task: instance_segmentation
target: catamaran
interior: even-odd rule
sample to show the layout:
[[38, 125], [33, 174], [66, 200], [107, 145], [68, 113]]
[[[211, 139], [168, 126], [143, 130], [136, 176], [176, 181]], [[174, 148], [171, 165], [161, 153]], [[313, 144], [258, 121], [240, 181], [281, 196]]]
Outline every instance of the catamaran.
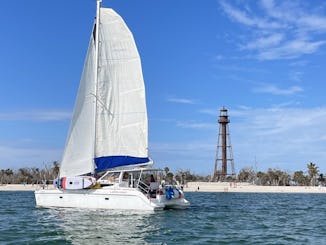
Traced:
[[189, 203], [184, 197], [183, 189], [171, 180], [164, 180], [164, 175], [162, 170], [152, 168], [153, 161], [148, 157], [148, 128], [145, 92], [140, 57], [132, 34], [123, 20], [113, 9], [100, 7], [102, 0], [97, 0], [97, 6], [96, 17], [90, 39], [76, 101], [58, 178], [54, 181], [55, 189], [43, 189], [35, 191], [36, 207], [66, 207], [108, 209], [141, 210], [155, 210], [169, 208], [184, 208], [189, 207]]

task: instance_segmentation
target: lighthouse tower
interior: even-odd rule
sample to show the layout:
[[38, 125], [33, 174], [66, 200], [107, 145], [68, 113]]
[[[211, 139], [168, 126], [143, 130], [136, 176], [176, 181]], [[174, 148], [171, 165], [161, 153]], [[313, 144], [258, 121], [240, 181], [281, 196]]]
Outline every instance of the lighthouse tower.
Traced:
[[[220, 114], [218, 122], [219, 124], [219, 131], [218, 135], [216, 155], [215, 160], [214, 171], [212, 181], [224, 181], [228, 176], [235, 177], [234, 159], [233, 158], [232, 149], [229, 130], [228, 124], [230, 123], [228, 116], [227, 110], [224, 106], [220, 110]], [[231, 166], [231, 171], [228, 170], [228, 165]]]

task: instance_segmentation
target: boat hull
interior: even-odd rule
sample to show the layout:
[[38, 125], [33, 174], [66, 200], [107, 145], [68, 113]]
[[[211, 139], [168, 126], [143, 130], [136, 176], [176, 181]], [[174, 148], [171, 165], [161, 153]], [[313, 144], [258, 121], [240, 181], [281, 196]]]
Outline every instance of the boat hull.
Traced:
[[190, 202], [185, 199], [180, 199], [178, 200], [172, 200], [172, 201], [170, 200], [166, 201], [165, 205], [165, 209], [185, 209], [190, 207]]
[[59, 189], [51, 190], [39, 190], [35, 191], [36, 207], [53, 207], [76, 208], [102, 209], [125, 210], [161, 210], [166, 206], [157, 200], [150, 200], [138, 190], [134, 189], [121, 189], [117, 190], [111, 189], [106, 189], [101, 189], [73, 190], [63, 190]]
[[179, 198], [167, 199], [166, 196], [159, 196], [158, 199], [160, 203], [164, 203], [165, 209], [185, 209], [189, 207], [190, 207], [190, 202], [184, 198], [185, 197]]

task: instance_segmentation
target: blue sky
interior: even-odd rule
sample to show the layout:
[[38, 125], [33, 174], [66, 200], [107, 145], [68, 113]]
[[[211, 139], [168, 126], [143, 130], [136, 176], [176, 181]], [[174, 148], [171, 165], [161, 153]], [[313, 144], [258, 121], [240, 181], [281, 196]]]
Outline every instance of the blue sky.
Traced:
[[[141, 56], [146, 89], [149, 121], [149, 147], [151, 156], [159, 167], [168, 166], [171, 170], [187, 169], [200, 174], [209, 174], [213, 171], [217, 140], [219, 109], [223, 106], [229, 109], [231, 138], [236, 171], [246, 167], [254, 167], [265, 172], [269, 168], [278, 168], [289, 171], [306, 170], [306, 165], [311, 161], [317, 164], [321, 172], [326, 173], [326, 100], [325, 96], [326, 58], [326, 3], [322, 1], [252, 1], [182, 0], [150, 1], [104, 0], [102, 5], [114, 8], [124, 19], [133, 33]], [[56, 160], [60, 161], [64, 146], [95, 13], [95, 0], [44, 1], [38, 0], [29, 1], [18, 0], [14, 1], [0, 1], [0, 92], [0, 168], [12, 168], [42, 166]]]

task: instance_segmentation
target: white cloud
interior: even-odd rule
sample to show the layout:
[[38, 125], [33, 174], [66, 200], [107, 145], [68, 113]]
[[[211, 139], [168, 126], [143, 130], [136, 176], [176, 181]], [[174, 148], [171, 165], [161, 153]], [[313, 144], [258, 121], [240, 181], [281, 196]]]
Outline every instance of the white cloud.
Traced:
[[289, 76], [291, 80], [298, 82], [301, 82], [302, 81], [303, 73], [304, 72], [296, 71], [291, 71], [290, 73], [289, 71]]
[[252, 26], [256, 24], [255, 23], [250, 17], [248, 17], [246, 13], [237, 9], [233, 8], [232, 6], [228, 4], [224, 1], [221, 1], [220, 3], [224, 11], [232, 18], [236, 21], [240, 23], [248, 26]]
[[203, 141], [196, 140], [184, 142], [150, 142], [150, 155], [154, 160], [155, 166], [163, 168], [167, 166], [173, 171], [180, 169], [188, 169], [195, 173], [200, 174], [209, 174], [213, 171], [216, 146], [216, 137]]
[[288, 101], [281, 103], [271, 105], [271, 108], [277, 109], [284, 108], [288, 108], [292, 106], [299, 106], [301, 103], [297, 101], [293, 101], [295, 100], [291, 101]]
[[232, 2], [221, 1], [220, 4], [223, 10], [230, 19], [242, 25], [248, 29], [246, 37], [242, 38], [243, 44], [239, 45], [242, 49], [251, 51], [256, 58], [260, 60], [293, 59], [308, 54], [312, 54], [316, 52], [325, 44], [324, 37], [320, 35], [326, 33], [326, 20], [325, 11], [316, 11], [311, 3], [309, 7], [304, 2], [282, 1], [273, 2], [275, 1], [262, 0], [259, 4], [255, 4], [255, 8], [245, 7]]
[[297, 21], [304, 26], [306, 28], [310, 30], [313, 30], [322, 31], [326, 30], [326, 17], [316, 16], [304, 16]]
[[215, 149], [216, 148], [215, 144], [205, 143], [203, 143], [199, 141], [192, 141], [194, 142], [190, 142], [184, 143], [185, 142], [179, 143], [176, 142], [172, 143], [163, 143], [163, 142], [151, 144], [151, 150], [154, 151], [161, 151], [165, 153], [171, 153], [175, 154], [175, 153], [183, 155], [187, 155], [196, 150], [204, 151], [210, 151], [210, 147], [211, 148]]
[[289, 64], [290, 66], [295, 67], [303, 67], [308, 65], [309, 63], [309, 61], [305, 60], [298, 60], [300, 61], [296, 61]]
[[179, 127], [183, 128], [200, 129], [205, 129], [216, 128], [216, 124], [210, 123], [196, 122], [190, 121], [192, 122], [184, 122], [178, 121], [180, 122], [177, 122], [176, 126]]
[[[306, 164], [311, 161], [315, 162], [318, 165], [321, 172], [325, 173], [326, 169], [325, 161], [326, 157], [326, 107], [301, 109], [297, 108], [284, 107], [260, 108], [253, 108], [245, 106], [241, 106], [236, 109], [229, 109], [229, 114], [231, 122], [229, 125], [234, 160], [236, 172], [245, 167], [253, 167], [256, 159], [258, 170], [265, 171], [269, 168], [274, 168], [278, 167], [283, 170], [295, 171], [296, 170], [306, 170]], [[175, 168], [190, 169], [197, 173], [210, 174], [213, 170], [216, 150], [218, 126], [216, 123], [216, 113], [212, 114], [211, 126], [202, 132], [202, 136], [197, 136], [192, 140], [183, 141], [180, 139], [176, 142], [150, 142], [150, 152], [152, 157], [156, 160], [160, 167], [169, 166], [174, 166]], [[211, 112], [215, 111], [215, 109], [205, 109], [201, 111]], [[188, 125], [196, 125], [196, 122], [192, 122]], [[194, 128], [188, 127], [190, 131]]]
[[0, 112], [0, 121], [61, 121], [70, 120], [72, 113], [67, 111], [53, 110], [34, 110], [32, 111], [8, 112]]
[[310, 54], [316, 52], [317, 50], [320, 46], [325, 44], [325, 41], [319, 41], [315, 42], [311, 41], [296, 39], [295, 39], [278, 46], [267, 48], [269, 49], [264, 49], [258, 50], [259, 54], [257, 55], [258, 59], [263, 60], [285, 59], [297, 58], [298, 57], [305, 54]]
[[22, 167], [42, 167], [44, 163], [47, 164], [52, 162], [61, 160], [62, 151], [58, 149], [51, 149], [29, 148], [25, 148], [21, 147], [13, 146], [0, 145], [0, 169], [9, 168], [15, 169]]
[[201, 113], [215, 116], [219, 115], [219, 110], [217, 109], [202, 109], [198, 111]]
[[224, 11], [235, 21], [247, 26], [260, 28], [263, 29], [272, 29], [279, 28], [281, 27], [279, 23], [266, 20], [267, 19], [256, 17], [251, 15], [251, 13], [247, 13], [238, 9], [235, 8], [224, 1], [221, 1], [220, 3]]
[[248, 43], [244, 48], [247, 49], [263, 49], [280, 44], [284, 37], [282, 34], [278, 33], [273, 33], [267, 36], [261, 37]]
[[288, 169], [292, 170], [305, 169], [305, 164], [310, 161], [316, 162], [322, 171], [326, 171], [324, 163], [326, 156], [325, 148], [326, 146], [325, 134], [326, 130], [326, 107], [319, 108], [309, 108], [305, 109], [289, 108], [265, 108], [234, 111], [230, 110], [230, 117], [239, 117], [241, 122], [230, 124], [232, 141], [235, 146], [235, 155], [241, 163], [253, 161], [255, 155], [260, 162], [263, 170], [269, 167], [275, 167], [275, 164], [279, 164], [282, 169]]
[[167, 98], [167, 101], [170, 102], [174, 103], [187, 104], [196, 104], [196, 101], [191, 99], [182, 98], [178, 98], [170, 97], [172, 98]]
[[298, 86], [292, 86], [288, 88], [282, 89], [272, 84], [264, 84], [258, 87], [254, 88], [253, 87], [253, 92], [260, 93], [267, 93], [275, 95], [293, 95], [300, 92], [303, 92], [303, 88], [302, 88]]

